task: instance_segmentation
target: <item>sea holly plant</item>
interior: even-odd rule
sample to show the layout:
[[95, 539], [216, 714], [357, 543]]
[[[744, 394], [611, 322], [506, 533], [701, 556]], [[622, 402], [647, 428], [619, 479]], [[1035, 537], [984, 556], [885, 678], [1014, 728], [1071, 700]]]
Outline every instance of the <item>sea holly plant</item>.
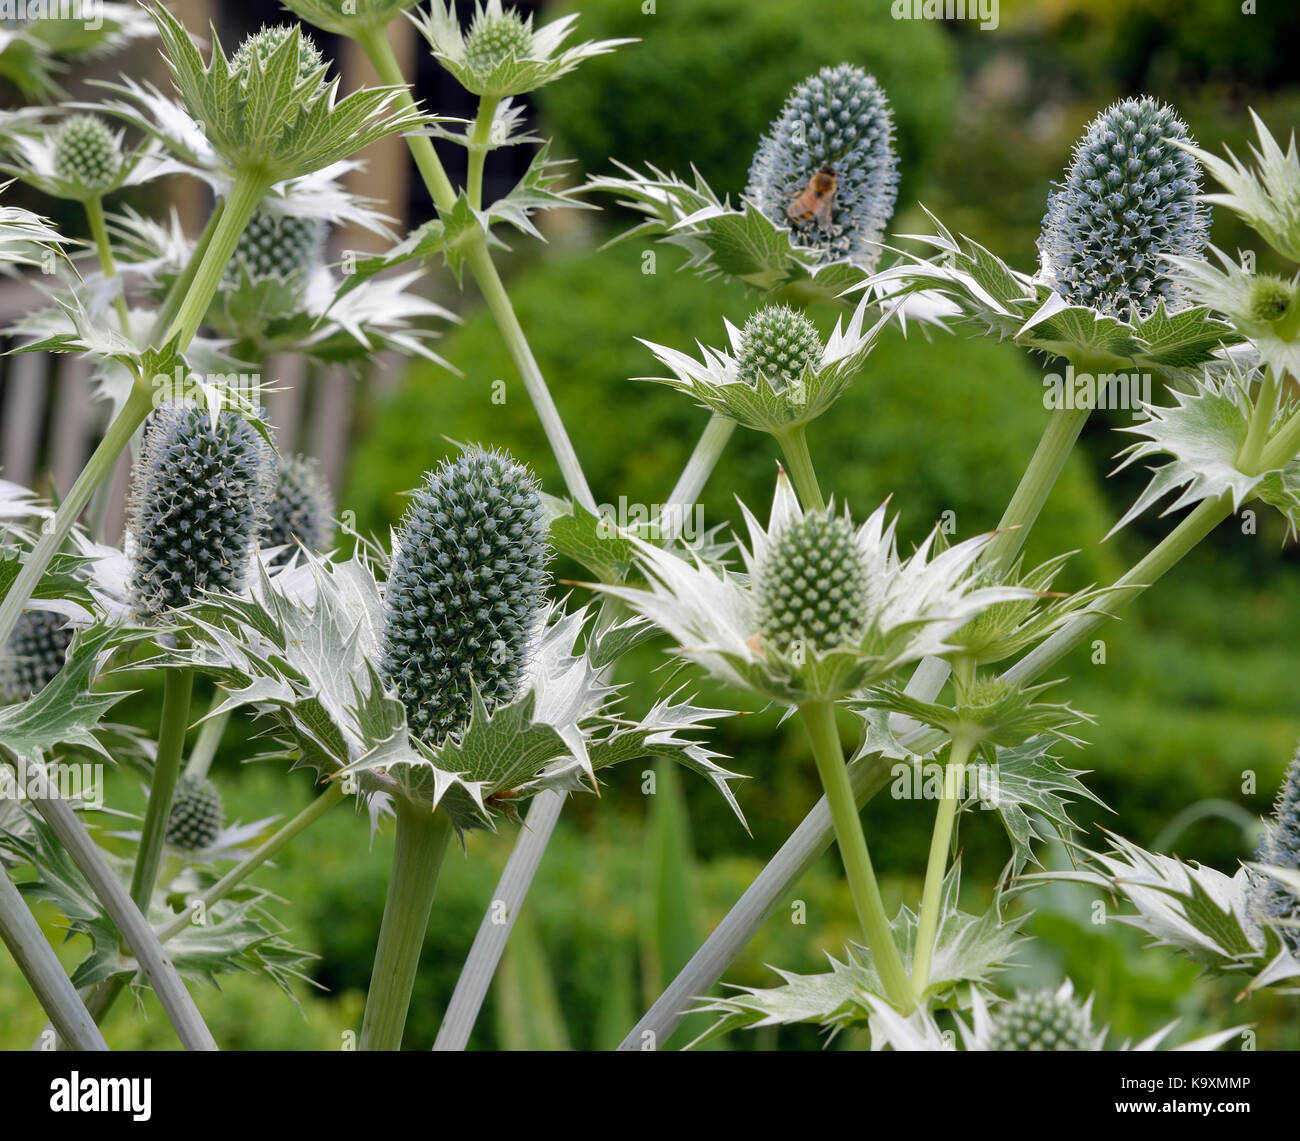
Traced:
[[[0, 116], [2, 168], [38, 193], [79, 204], [89, 242], [25, 210], [0, 208], [0, 260], [39, 274], [42, 301], [12, 327], [24, 350], [79, 354], [111, 425], [82, 473], [57, 505], [0, 482], [0, 772], [26, 799], [0, 798], [0, 932], [65, 1045], [103, 1049], [100, 1025], [121, 993], [151, 988], [187, 1048], [216, 1047], [188, 988], [234, 972], [254, 973], [291, 993], [310, 976], [309, 956], [289, 939], [293, 903], [275, 898], [255, 878], [299, 834], [347, 800], [396, 837], [370, 983], [358, 1031], [361, 1049], [397, 1049], [450, 853], [478, 858], [487, 831], [517, 837], [492, 910], [464, 964], [436, 1048], [463, 1048], [537, 866], [568, 796], [597, 793], [620, 762], [670, 761], [702, 777], [744, 824], [742, 773], [763, 771], [756, 757], [726, 761], [710, 743], [720, 721], [758, 703], [797, 723], [824, 796], [627, 1037], [627, 1047], [663, 1046], [686, 1015], [714, 1015], [701, 1037], [806, 1022], [879, 1050], [1152, 1050], [1171, 1038], [1115, 1043], [1067, 978], [1018, 992], [1005, 974], [1027, 947], [1022, 899], [1046, 881], [1104, 890], [1122, 920], [1237, 981], [1242, 999], [1297, 989], [1297, 775], [1293, 762], [1253, 860], [1223, 872], [1142, 847], [1113, 830], [1102, 852], [1077, 833], [1090, 719], [1053, 667], [1254, 499], [1300, 527], [1299, 266], [1260, 274], [1208, 245], [1211, 204], [1239, 215], [1279, 257], [1297, 262], [1300, 179], [1293, 144], [1285, 151], [1259, 122], [1250, 165], [1199, 149], [1175, 109], [1141, 95], [1118, 100], [1089, 123], [1044, 207], [1037, 272], [1018, 269], [936, 221], [920, 244], [889, 234], [900, 180], [890, 99], [872, 75], [832, 59], [793, 89], [755, 148], [747, 184], [720, 197], [697, 172], [576, 180], [524, 123], [528, 93], [633, 42], [581, 40], [576, 16], [545, 22], [496, 1], [288, 0], [300, 20], [357, 42], [380, 84], [345, 94], [305, 24], [267, 26], [229, 50], [153, 6], [130, 26], [156, 33], [171, 75], [165, 91], [128, 76], [100, 85], [101, 99]], [[1119, 466], [1153, 465], [1149, 485], [1118, 515], [1120, 529], [1160, 504], [1188, 511], [1115, 583], [1060, 589], [1070, 551], [1027, 564], [1023, 548], [1095, 403], [1053, 407], [1025, 472], [991, 533], [951, 536], [935, 525], [914, 548], [897, 530], [908, 503], [853, 503], [822, 490], [806, 426], [870, 378], [871, 352], [890, 323], [998, 337], [1099, 382], [1116, 373], [1151, 372], [1166, 382], [1134, 410]], [[704, 276], [750, 287], [750, 313], [716, 342], [684, 349], [642, 340], [666, 375], [652, 378], [702, 407], [711, 417], [660, 514], [628, 526], [603, 514], [494, 260], [506, 243], [542, 237], [541, 214], [613, 197], [641, 213], [631, 234], [681, 245]], [[564, 482], [545, 489], [526, 460], [485, 442], [431, 448], [408, 511], [386, 541], [337, 525], [337, 503], [319, 465], [291, 452], [262, 374], [273, 354], [348, 366], [361, 378], [376, 350], [443, 363], [429, 343], [451, 310], [428, 299], [426, 277], [479, 290], [521, 377]], [[813, 973], [777, 967], [779, 985], [713, 990], [776, 904], [834, 841], [860, 930]], [[225, 726], [250, 721], [264, 762], [313, 773], [317, 797], [292, 819], [227, 820]], [[742, 535], [681, 525], [731, 445], [780, 449], [766, 523], [741, 503]], [[861, 804], [890, 788], [897, 811], [934, 799], [931, 844], [915, 892], [890, 914], [871, 854], [891, 835], [863, 828]], [[436, 210], [405, 234], [377, 201], [344, 189], [373, 141], [401, 136]], [[422, 50], [478, 101], [471, 119], [418, 104], [389, 42], [390, 24], [410, 21]], [[63, 792], [55, 779], [61, 764], [111, 761], [146, 787], [143, 816]], [[217, 206], [198, 235], [119, 196], [163, 179], [197, 180]], [[487, 156], [501, 148], [536, 148], [510, 191], [491, 201], [483, 182]], [[963, 839], [1005, 832], [1005, 870], [975, 884]], [[52, 905], [83, 944], [65, 971], [28, 904]], [[124, 453], [133, 461], [124, 534], [106, 533], [108, 477]], [[331, 225], [367, 229], [384, 247], [334, 265]], [[625, 683], [648, 652], [674, 668], [650, 701]], [[127, 695], [160, 680], [157, 715], [122, 725]], [[37, 31], [0, 35], [0, 71], [17, 62]], [[464, 185], [454, 185], [433, 143], [465, 149]], [[26, 77], [51, 96], [54, 43]], [[1044, 867], [1047, 842], [1068, 848], [1072, 868]], [[556, 581], [557, 554], [590, 581]], [[1217, 1049], [1239, 1026], [1181, 1045]]]

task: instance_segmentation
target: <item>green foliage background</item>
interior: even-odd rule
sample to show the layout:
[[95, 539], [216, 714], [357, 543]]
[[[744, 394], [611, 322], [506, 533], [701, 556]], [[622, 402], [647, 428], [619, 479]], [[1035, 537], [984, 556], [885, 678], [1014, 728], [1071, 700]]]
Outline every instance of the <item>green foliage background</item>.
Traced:
[[[1300, 117], [1300, 97], [1280, 31], [1285, 5], [1262, 3], [1257, 17], [1215, 0], [1002, 0], [998, 31], [890, 20], [888, 0], [659, 0], [652, 16], [630, 0], [582, 0], [581, 37], [638, 36], [642, 42], [585, 65], [537, 99], [543, 129], [582, 171], [607, 172], [610, 158], [686, 173], [693, 162], [719, 191], [741, 192], [754, 145], [793, 84], [822, 65], [851, 60], [879, 76], [895, 108], [904, 176], [894, 230], [924, 231], [922, 204], [1022, 268], [1031, 270], [1045, 197], [1083, 124], [1111, 98], [1146, 91], [1176, 103], [1202, 142], [1242, 149], [1251, 104], [1282, 137]], [[1060, 666], [1072, 702], [1099, 718], [1077, 763], [1116, 814], [1079, 810], [1095, 845], [1098, 823], [1228, 870], [1250, 853], [1254, 838], [1213, 812], [1173, 835], [1166, 828], [1187, 805], [1220, 799], [1263, 813], [1300, 732], [1293, 632], [1300, 612], [1296, 548], [1264, 518], [1256, 535], [1233, 520], [1092, 645]], [[618, 1042], [695, 942], [717, 922], [817, 797], [816, 779], [799, 733], [759, 709], [723, 723], [714, 744], [752, 778], [740, 791], [752, 839], [702, 783], [682, 775], [678, 816], [656, 817], [641, 772], [616, 772], [601, 798], [578, 798], [569, 805], [471, 1045], [609, 1047]], [[550, 382], [599, 500], [660, 503], [674, 482], [707, 415], [667, 390], [634, 380], [656, 365], [636, 336], [682, 348], [722, 341], [724, 316], [739, 324], [758, 300], [742, 290], [676, 272], [681, 257], [664, 246], [647, 274], [643, 246], [594, 247], [630, 218], [611, 211], [551, 229], [551, 246], [510, 259], [508, 286], [543, 371]], [[963, 537], [994, 526], [1043, 426], [1042, 361], [960, 330], [951, 335], [887, 334], [844, 400], [809, 432], [823, 484], [861, 515], [892, 494], [905, 543], [916, 541], [949, 510]], [[294, 904], [281, 909], [297, 940], [320, 955], [316, 991], [301, 993], [303, 1016], [262, 984], [240, 979], [200, 1003], [227, 1048], [340, 1047], [358, 1023], [383, 901], [391, 836], [369, 840], [366, 821], [340, 808], [313, 828], [259, 881]], [[459, 441], [490, 441], [530, 461], [553, 492], [563, 488], [529, 403], [472, 288], [454, 302], [468, 320], [439, 346], [463, 377], [417, 363], [391, 392], [361, 399], [341, 505], [380, 535], [401, 516], [402, 494]], [[1263, 999], [1234, 1008], [1231, 987], [1197, 980], [1195, 969], [1114, 924], [1095, 925], [1089, 892], [1058, 887], [1032, 895], [1034, 943], [1013, 981], [1055, 986], [1067, 972], [1119, 1036], [1138, 1036], [1181, 1016], [1186, 1034], [1244, 1020], [1260, 1023], [1261, 1045], [1300, 1047], [1293, 1000]], [[1171, 525], [1151, 516], [1106, 542], [1101, 540], [1136, 492], [1141, 471], [1108, 480], [1124, 414], [1095, 417], [1028, 547], [1035, 559], [1078, 547], [1066, 573], [1070, 587], [1111, 580]], [[472, 837], [468, 858], [451, 857], [439, 890], [408, 1030], [407, 1045], [427, 1048], [516, 830]], [[854, 934], [851, 910], [833, 854], [824, 858], [726, 976], [731, 983], [771, 984], [767, 963], [811, 971]], [[932, 808], [880, 797], [865, 813], [889, 908], [918, 896]], [[739, 430], [703, 502], [706, 525], [737, 520], [736, 497], [761, 510], [770, 496], [777, 455], [770, 440]], [[292, 814], [309, 796], [301, 778], [225, 759], [215, 772], [235, 815]], [[962, 834], [967, 891], [980, 906], [1007, 853], [997, 822], [974, 815]], [[22, 1046], [42, 1021], [8, 961], [0, 963], [2, 1044]], [[123, 1003], [109, 1028], [110, 1041], [164, 1047], [175, 1045], [160, 1015], [145, 1020]], [[624, 673], [642, 704], [668, 682], [661, 648], [649, 647]], [[818, 1046], [814, 1031], [733, 1035], [731, 1048]], [[1212, 237], [1227, 250], [1247, 241], [1239, 225], [1219, 216]], [[250, 729], [236, 723], [227, 741], [238, 758]], [[129, 777], [114, 785], [137, 809], [143, 802]], [[813, 312], [826, 333], [836, 312]]]

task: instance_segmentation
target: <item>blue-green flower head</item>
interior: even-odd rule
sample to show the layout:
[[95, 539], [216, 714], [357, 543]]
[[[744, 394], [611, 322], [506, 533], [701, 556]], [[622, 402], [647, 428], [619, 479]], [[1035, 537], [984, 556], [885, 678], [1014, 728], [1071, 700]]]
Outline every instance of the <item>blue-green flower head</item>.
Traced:
[[[1276, 801], [1274, 812], [1256, 852], [1256, 862], [1300, 872], [1300, 750], [1288, 768]], [[1257, 872], [1252, 872], [1249, 906], [1252, 917], [1262, 925], [1271, 920], [1300, 920], [1300, 898], [1279, 881]], [[1300, 928], [1280, 927], [1279, 932], [1294, 956], [1300, 959]]]
[[1098, 1036], [1092, 1027], [1088, 1009], [1066, 992], [1041, 991], [1036, 993], [1022, 994], [993, 1011], [987, 1049], [997, 1051], [1086, 1051], [1098, 1048]]
[[66, 660], [66, 654], [74, 633], [63, 614], [44, 610], [25, 610], [19, 618], [0, 658], [0, 700], [26, 699], [41, 691], [62, 669]]
[[149, 617], [195, 600], [202, 590], [240, 590], [244, 585], [275, 484], [275, 455], [263, 438], [244, 418], [229, 410], [213, 416], [207, 409], [179, 402], [162, 405], [147, 422], [141, 449], [133, 471], [130, 520], [131, 590], [136, 610]]
[[186, 774], [179, 779], [168, 821], [165, 838], [168, 844], [187, 851], [199, 851], [210, 846], [217, 840], [223, 825], [223, 802], [219, 791], [213, 782], [205, 777]]
[[427, 743], [436, 746], [467, 724], [476, 690], [489, 709], [517, 697], [531, 643], [544, 610], [549, 550], [539, 485], [532, 473], [504, 452], [472, 450], [432, 471], [414, 499], [395, 537], [395, 553], [386, 592], [387, 619], [384, 632], [383, 674], [406, 707], [410, 732]]
[[893, 118], [885, 93], [874, 78], [855, 66], [843, 64], [826, 68], [797, 85], [761, 143], [751, 164], [746, 196], [775, 225], [791, 228], [793, 244], [819, 251], [823, 261], [849, 260], [871, 271], [881, 257], [879, 244], [895, 207], [898, 177]]
[[300, 544], [309, 551], [322, 554], [330, 545], [333, 539], [335, 506], [332, 494], [314, 459], [294, 454], [281, 457], [278, 469], [277, 486], [269, 506], [259, 545], [266, 547], [284, 546], [288, 548], [278, 560], [287, 561]]
[[90, 114], [78, 114], [67, 119], [59, 128], [55, 136], [53, 153], [54, 169], [58, 177], [89, 194], [102, 193], [113, 187], [124, 160], [120, 137], [100, 117]]
[[241, 270], [255, 283], [273, 279], [286, 282], [299, 281], [322, 261], [327, 226], [320, 218], [298, 217], [259, 209], [252, 216], [237, 245], [226, 275], [227, 282], [238, 283]]
[[1162, 298], [1172, 308], [1185, 300], [1170, 273], [1170, 257], [1199, 258], [1206, 247], [1210, 209], [1199, 199], [1201, 168], [1196, 158], [1179, 144], [1192, 143], [1186, 126], [1169, 107], [1148, 97], [1118, 101], [1095, 118], [1077, 144], [1064, 181], [1050, 194], [1039, 242], [1042, 278], [1069, 302], [1126, 321], [1151, 315]]

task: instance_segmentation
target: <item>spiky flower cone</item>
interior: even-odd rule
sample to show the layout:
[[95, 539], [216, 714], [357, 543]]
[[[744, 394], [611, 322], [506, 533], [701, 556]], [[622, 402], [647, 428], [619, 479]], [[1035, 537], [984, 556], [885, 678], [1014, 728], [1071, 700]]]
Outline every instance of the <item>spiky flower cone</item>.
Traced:
[[279, 561], [287, 561], [299, 544], [315, 553], [324, 552], [333, 538], [334, 499], [314, 460], [297, 454], [281, 457], [275, 493], [270, 503], [260, 541], [262, 547], [286, 546], [291, 548], [279, 557]]
[[311, 38], [291, 25], [266, 26], [246, 38], [230, 59], [232, 74], [246, 73], [254, 56], [264, 66], [289, 37], [298, 31], [300, 36], [297, 73], [300, 80], [308, 77], [323, 65], [323, 57]]
[[465, 62], [472, 70], [484, 74], [490, 73], [494, 67], [508, 58], [526, 58], [532, 45], [531, 16], [524, 18], [512, 9], [499, 14], [484, 11], [477, 14], [465, 39]]
[[782, 653], [816, 652], [858, 643], [866, 627], [869, 584], [865, 562], [857, 545], [851, 522], [828, 511], [810, 513], [779, 532], [757, 573], [758, 622], [761, 644]]
[[547, 587], [548, 546], [538, 484], [530, 471], [505, 453], [474, 450], [441, 465], [418, 492], [401, 525], [386, 594], [383, 671], [407, 709], [410, 731], [432, 745], [463, 728], [471, 714], [471, 694], [476, 687], [489, 708], [515, 697]]
[[[1300, 749], [1287, 770], [1276, 801], [1274, 812], [1256, 852], [1256, 862], [1300, 871]], [[1252, 872], [1248, 906], [1253, 919], [1262, 925], [1272, 920], [1300, 920], [1300, 898], [1280, 882], [1270, 877]], [[1300, 928], [1278, 927], [1279, 932], [1294, 956], [1300, 958]]]
[[[869, 270], [876, 266], [882, 250], [877, 246], [892, 215], [897, 195], [897, 158], [893, 146], [893, 118], [884, 92], [875, 79], [857, 67], [844, 64], [824, 69], [797, 85], [761, 143], [751, 164], [746, 195], [775, 225], [792, 227], [794, 244], [820, 251], [823, 261], [849, 259]], [[835, 185], [829, 208], [829, 226], [816, 216], [798, 220], [791, 217], [791, 206], [805, 193], [822, 167], [832, 171]]]
[[89, 193], [99, 193], [112, 186], [122, 166], [123, 156], [118, 138], [103, 120], [93, 114], [78, 114], [66, 120], [59, 128], [54, 138], [53, 157], [55, 173], [62, 179]]
[[173, 402], [156, 411], [146, 425], [142, 447], [134, 469], [131, 498], [132, 592], [137, 610], [153, 617], [169, 608], [183, 606], [204, 589], [241, 589], [275, 484], [275, 454], [252, 426], [234, 412], [224, 411], [214, 421], [206, 409]]
[[765, 381], [776, 393], [784, 392], [797, 385], [806, 368], [815, 367], [823, 353], [823, 345], [815, 325], [801, 312], [784, 305], [773, 305], [761, 309], [748, 319], [742, 331], [738, 364], [742, 379], [753, 388]]
[[1091, 1026], [1088, 1012], [1070, 996], [1047, 991], [1020, 996], [994, 1010], [988, 1048], [997, 1051], [1085, 1051], [1096, 1048], [1097, 1037]]
[[0, 661], [0, 697], [6, 700], [25, 699], [42, 690], [62, 670], [73, 634], [64, 615], [44, 610], [26, 610], [20, 616]]
[[228, 282], [238, 281], [241, 268], [253, 282], [271, 279], [286, 281], [303, 276], [322, 261], [326, 226], [320, 219], [295, 217], [259, 210], [253, 215], [239, 240], [226, 276]]
[[1200, 257], [1207, 242], [1209, 208], [1199, 201], [1201, 164], [1173, 141], [1192, 142], [1186, 126], [1169, 107], [1148, 97], [1120, 100], [1093, 120], [1076, 147], [1064, 181], [1050, 196], [1039, 242], [1043, 277], [1071, 304], [1089, 307], [1122, 320], [1148, 316], [1163, 297], [1167, 304], [1181, 301], [1179, 290], [1169, 275], [1168, 256]]
[[223, 806], [220, 794], [213, 782], [205, 777], [183, 775], [178, 781], [167, 825], [166, 840], [171, 845], [189, 851], [201, 850], [215, 842], [223, 827]]

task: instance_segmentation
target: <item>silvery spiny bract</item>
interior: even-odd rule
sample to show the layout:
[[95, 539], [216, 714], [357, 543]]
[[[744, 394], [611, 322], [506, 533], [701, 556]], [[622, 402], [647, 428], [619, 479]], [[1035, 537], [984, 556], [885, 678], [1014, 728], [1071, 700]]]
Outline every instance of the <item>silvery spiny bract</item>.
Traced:
[[[1259, 844], [1255, 858], [1258, 863], [1300, 871], [1300, 750], [1288, 768], [1278, 795], [1273, 815]], [[1249, 910], [1254, 921], [1264, 924], [1271, 920], [1300, 920], [1300, 898], [1284, 885], [1260, 872], [1252, 871]], [[1300, 959], [1300, 928], [1283, 926], [1277, 929], [1294, 956]]]
[[284, 281], [301, 278], [319, 263], [323, 253], [326, 225], [320, 218], [298, 217], [260, 209], [252, 217], [240, 238], [226, 276], [228, 281], [237, 281], [242, 269], [253, 283], [273, 279]]
[[223, 823], [223, 805], [219, 791], [209, 778], [185, 774], [178, 781], [166, 831], [166, 842], [174, 846], [189, 851], [199, 851], [212, 845], [220, 834]]
[[334, 500], [315, 460], [298, 454], [293, 454], [280, 457], [275, 492], [269, 504], [260, 542], [263, 547], [285, 546], [290, 548], [279, 556], [278, 561], [287, 561], [300, 544], [309, 551], [322, 554], [331, 544], [334, 527]]
[[131, 496], [131, 592], [139, 611], [154, 616], [169, 608], [183, 606], [205, 589], [239, 590], [243, 584], [275, 483], [275, 457], [270, 447], [246, 420], [230, 410], [213, 416], [206, 408], [171, 402], [157, 410], [146, 425], [142, 446], [134, 469]]
[[7, 700], [24, 699], [40, 691], [58, 674], [65, 664], [66, 654], [74, 633], [63, 614], [45, 610], [25, 610], [21, 616], [0, 660], [0, 698]]
[[799, 645], [815, 652], [858, 642], [867, 623], [867, 603], [870, 587], [866, 565], [858, 549], [852, 523], [830, 511], [810, 513], [787, 527], [776, 537], [759, 569], [756, 584], [759, 634], [764, 645], [786, 654]]
[[[776, 226], [790, 227], [795, 245], [820, 250], [824, 261], [849, 260], [871, 271], [882, 252], [878, 244], [893, 213], [898, 185], [897, 157], [893, 147], [893, 119], [885, 94], [875, 79], [856, 66], [843, 64], [825, 68], [796, 87], [761, 143], [752, 162], [746, 195]], [[790, 215], [791, 202], [806, 191], [815, 173], [829, 167], [835, 180], [828, 228], [815, 217], [793, 221]]]
[[548, 549], [539, 486], [530, 471], [503, 452], [475, 450], [443, 463], [417, 492], [394, 540], [396, 548], [387, 588], [383, 671], [405, 705], [412, 734], [435, 745], [466, 725], [475, 689], [490, 708], [515, 696], [529, 645], [541, 616], [547, 582]]
[[112, 187], [123, 163], [123, 156], [119, 138], [101, 118], [90, 114], [78, 114], [66, 120], [58, 130], [54, 142], [54, 170], [59, 177], [91, 194], [100, 193]]
[[1177, 144], [1191, 142], [1187, 127], [1170, 108], [1148, 97], [1118, 101], [1094, 119], [1077, 145], [1065, 181], [1051, 193], [1039, 241], [1043, 278], [1068, 301], [1126, 321], [1150, 315], [1162, 297], [1168, 304], [1181, 301], [1180, 290], [1170, 276], [1169, 256], [1198, 258], [1207, 242], [1208, 210], [1199, 200], [1201, 168], [1195, 157]]
[[776, 392], [784, 392], [799, 385], [805, 372], [818, 366], [824, 349], [816, 327], [805, 314], [788, 306], [767, 306], [751, 316], [742, 328], [738, 361], [741, 378], [753, 388], [764, 381]]
[[1022, 994], [993, 1010], [985, 1048], [994, 1051], [1085, 1051], [1099, 1048], [1098, 1036], [1092, 1028], [1088, 1004], [1080, 1004], [1070, 994], [1063, 991]]

